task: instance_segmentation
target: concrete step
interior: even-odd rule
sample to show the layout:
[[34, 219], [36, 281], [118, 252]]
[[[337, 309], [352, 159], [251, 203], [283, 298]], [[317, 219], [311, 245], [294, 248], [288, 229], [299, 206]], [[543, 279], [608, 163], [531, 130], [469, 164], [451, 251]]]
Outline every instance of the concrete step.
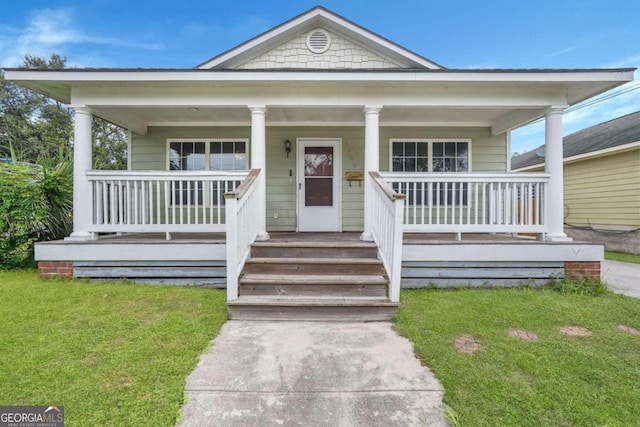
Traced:
[[287, 275], [265, 274], [245, 274], [240, 279], [240, 295], [244, 296], [269, 295], [308, 296], [333, 296], [338, 297], [361, 296], [387, 296], [387, 281], [383, 276], [369, 275], [356, 276], [352, 275], [299, 275], [291, 274]]
[[330, 258], [377, 258], [377, 248], [375, 244], [367, 242], [275, 242], [268, 241], [266, 242], [257, 242], [252, 245], [251, 252], [251, 256], [261, 258], [304, 258], [308, 257], [315, 258], [323, 257]]
[[381, 260], [369, 258], [267, 258], [257, 257], [248, 259], [245, 264], [243, 273], [248, 274], [284, 274], [307, 275], [381, 275], [383, 268]]
[[329, 320], [336, 321], [389, 321], [397, 314], [399, 304], [390, 302], [386, 297], [350, 297], [346, 298], [324, 297], [307, 298], [303, 297], [263, 296], [242, 296], [235, 300], [227, 302], [229, 318], [235, 320], [306, 320], [325, 321]]

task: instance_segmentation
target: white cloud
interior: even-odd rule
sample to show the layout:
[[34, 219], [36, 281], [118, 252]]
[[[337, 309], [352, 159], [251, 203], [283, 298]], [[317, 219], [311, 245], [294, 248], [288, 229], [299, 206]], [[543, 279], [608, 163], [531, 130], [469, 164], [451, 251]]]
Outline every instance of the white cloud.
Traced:
[[[79, 28], [74, 19], [74, 10], [69, 8], [63, 9], [41, 9], [32, 12], [24, 27], [20, 28], [5, 26], [0, 26], [0, 50], [5, 53], [0, 59], [0, 65], [5, 66], [19, 66], [23, 61], [23, 57], [27, 54], [44, 57], [48, 57], [53, 53], [68, 54], [71, 45], [84, 44], [103, 45], [149, 50], [155, 50], [163, 48], [163, 44], [155, 43], [146, 44], [129, 42], [129, 40], [93, 35]], [[74, 58], [70, 58], [70, 64], [80, 66]], [[85, 56], [85, 62], [90, 56]], [[88, 66], [92, 64], [82, 64]]]
[[572, 52], [578, 49], [578, 47], [573, 46], [575, 47], [568, 47], [555, 52], [553, 52], [543, 55], [547, 58], [552, 58], [562, 56]]

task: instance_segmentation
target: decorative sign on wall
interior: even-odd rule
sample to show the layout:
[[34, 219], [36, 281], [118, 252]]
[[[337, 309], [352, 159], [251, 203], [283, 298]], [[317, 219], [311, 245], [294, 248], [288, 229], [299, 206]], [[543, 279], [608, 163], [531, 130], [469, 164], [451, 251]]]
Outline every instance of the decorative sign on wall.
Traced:
[[353, 181], [358, 181], [360, 186], [361, 186], [361, 184], [364, 179], [364, 172], [348, 171], [346, 173], [346, 179], [349, 183], [350, 187], [351, 186]]

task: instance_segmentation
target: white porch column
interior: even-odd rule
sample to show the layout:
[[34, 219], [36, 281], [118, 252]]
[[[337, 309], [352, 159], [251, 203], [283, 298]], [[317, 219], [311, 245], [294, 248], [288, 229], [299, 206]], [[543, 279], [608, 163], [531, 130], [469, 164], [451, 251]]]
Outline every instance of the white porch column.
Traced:
[[572, 241], [564, 232], [564, 210], [563, 187], [563, 148], [562, 125], [562, 114], [565, 106], [552, 106], [545, 111], [545, 172], [550, 174], [547, 197], [547, 214], [548, 232], [545, 238], [550, 241]]
[[248, 106], [251, 113], [251, 169], [258, 168], [262, 170], [258, 178], [257, 189], [259, 193], [259, 222], [259, 231], [256, 240], [261, 241], [269, 240], [269, 235], [266, 231], [266, 106], [262, 105], [260, 106]]
[[374, 191], [372, 178], [369, 174], [370, 171], [379, 171], [379, 116], [382, 106], [365, 106], [364, 110], [365, 118], [365, 133], [364, 184], [364, 230], [361, 236], [361, 240], [366, 241], [373, 241], [372, 228], [372, 203], [371, 199]]
[[88, 231], [92, 222], [93, 210], [93, 203], [91, 186], [86, 176], [86, 171], [92, 170], [92, 115], [90, 110], [85, 107], [74, 107], [74, 143], [73, 147], [74, 153], [73, 178], [73, 231], [71, 235], [64, 240], [90, 240], [93, 234]]

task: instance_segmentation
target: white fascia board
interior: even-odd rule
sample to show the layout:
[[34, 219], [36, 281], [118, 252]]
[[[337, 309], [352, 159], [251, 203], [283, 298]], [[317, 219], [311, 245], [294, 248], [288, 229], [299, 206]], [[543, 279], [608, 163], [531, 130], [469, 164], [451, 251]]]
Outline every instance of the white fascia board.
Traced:
[[515, 172], [519, 173], [524, 172], [529, 172], [534, 171], [538, 169], [543, 169], [545, 164], [544, 163], [540, 163], [516, 169], [514, 169], [510, 172]]
[[563, 92], [554, 87], [548, 88], [521, 87], [517, 88], [483, 86], [472, 90], [462, 87], [436, 87], [408, 85], [404, 86], [386, 85], [347, 86], [318, 84], [301, 86], [291, 85], [284, 86], [236, 87], [215, 86], [203, 87], [191, 86], [178, 89], [170, 87], [133, 87], [79, 86], [73, 88], [73, 99], [75, 103], [97, 107], [105, 106], [132, 107], [170, 106], [175, 107], [205, 107], [209, 106], [228, 107], [234, 106], [238, 107], [259, 104], [274, 107], [284, 106], [335, 107], [339, 106], [356, 107], [375, 104], [387, 107], [419, 107], [456, 108], [460, 107], [541, 109], [546, 106], [565, 101]]
[[[436, 122], [432, 121], [420, 122], [401, 122], [380, 120], [380, 127], [489, 127], [491, 123], [482, 121], [470, 122]], [[364, 119], [361, 121], [346, 121], [342, 122], [328, 121], [290, 121], [286, 122], [274, 121], [267, 121], [266, 126], [269, 127], [359, 127], [364, 126]], [[148, 127], [206, 127], [210, 126], [221, 127], [245, 127], [251, 125], [250, 121], [242, 122], [224, 122], [204, 121], [200, 122], [196, 121], [190, 122], [184, 122], [158, 121], [148, 123]]]
[[76, 84], [92, 84], [117, 83], [122, 84], [146, 82], [174, 85], [205, 82], [316, 82], [393, 82], [480, 83], [585, 83], [608, 82], [621, 84], [633, 80], [633, 71], [613, 70], [550, 72], [515, 71], [493, 72], [455, 71], [444, 70], [422, 71], [343, 72], [339, 71], [230, 71], [210, 70], [107, 71], [85, 71], [81, 70], [49, 71], [6, 70], [5, 79], [17, 82], [40, 81]]
[[400, 46], [364, 29], [353, 23], [332, 15], [327, 15], [324, 11], [320, 11], [323, 18], [328, 20], [328, 28], [340, 33], [344, 34], [346, 30], [352, 34], [346, 33], [347, 37], [355, 35], [359, 42], [365, 47], [370, 48], [383, 56], [387, 56], [380, 48], [393, 52], [397, 57], [395, 63], [399, 58], [403, 62], [410, 61], [417, 65], [422, 66], [428, 69], [442, 69], [441, 66], [405, 49]]
[[[636, 141], [631, 143], [621, 145], [604, 149], [581, 154], [569, 157], [563, 159], [563, 163], [566, 164], [587, 160], [595, 158], [618, 154], [640, 148], [640, 141]], [[513, 170], [513, 172], [521, 172], [530, 171], [543, 168], [546, 164], [543, 162], [537, 164], [528, 166]]]
[[445, 243], [439, 244], [435, 242], [430, 244], [403, 244], [402, 261], [449, 261], [453, 259], [460, 261], [573, 261], [602, 261], [603, 245], [572, 243], [548, 243], [534, 242], [530, 243], [518, 242], [509, 243], [495, 242], [485, 242], [479, 243], [465, 242], [463, 234], [463, 240], [453, 244]]
[[121, 243], [115, 243], [111, 244], [103, 242], [97, 243], [89, 241], [80, 243], [74, 243], [56, 241], [54, 242], [36, 243], [34, 256], [37, 261], [119, 261], [125, 260], [130, 261], [160, 261], [164, 260], [179, 261], [226, 260], [226, 243], [188, 243], [184, 244], [172, 242], [160, 243], [155, 242], [146, 244], [136, 243], [129, 244]]
[[416, 65], [431, 69], [440, 69], [440, 66], [387, 40], [329, 12], [319, 8], [315, 8], [307, 13], [282, 24], [248, 41], [243, 44], [205, 62], [195, 68], [200, 69], [211, 69], [223, 65], [233, 65], [246, 59], [247, 55], [257, 54], [261, 51], [282, 42], [300, 32], [311, 29], [317, 26], [327, 28], [352, 38], [354, 37], [366, 47], [369, 47], [386, 57], [383, 50], [388, 50], [401, 60], [409, 65]]
[[610, 155], [617, 154], [632, 150], [640, 147], [640, 141], [636, 141], [631, 143], [621, 145], [604, 149], [590, 152], [568, 157], [563, 160], [565, 164], [595, 158], [602, 157]]
[[318, 15], [315, 10], [311, 12], [284, 23], [236, 47], [197, 66], [196, 69], [212, 69], [226, 62], [240, 59], [245, 54], [266, 44], [275, 44], [283, 38], [283, 36], [297, 30], [301, 30], [305, 24], [314, 19]]

